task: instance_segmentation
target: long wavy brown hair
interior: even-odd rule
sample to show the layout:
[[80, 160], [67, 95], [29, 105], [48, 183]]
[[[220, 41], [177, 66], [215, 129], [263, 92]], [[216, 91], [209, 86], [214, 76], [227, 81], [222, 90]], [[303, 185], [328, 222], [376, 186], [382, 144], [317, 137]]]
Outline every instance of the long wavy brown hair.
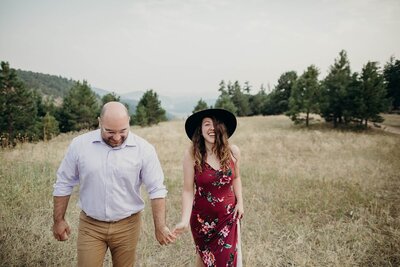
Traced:
[[[214, 145], [212, 149], [217, 156], [220, 161], [220, 166], [223, 171], [227, 171], [230, 166], [230, 151], [227, 132], [225, 124], [219, 121], [215, 117], [211, 117], [214, 127], [215, 137], [215, 141]], [[195, 167], [198, 172], [202, 172], [202, 166], [206, 159], [206, 150], [204, 137], [202, 135], [202, 123], [200, 123], [196, 129], [192, 137], [192, 151], [195, 164]]]

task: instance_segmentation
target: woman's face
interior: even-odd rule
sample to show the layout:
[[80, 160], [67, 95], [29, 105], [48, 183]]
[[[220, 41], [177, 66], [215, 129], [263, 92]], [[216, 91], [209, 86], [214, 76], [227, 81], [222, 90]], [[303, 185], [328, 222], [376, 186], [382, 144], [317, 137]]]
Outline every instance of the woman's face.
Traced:
[[202, 131], [202, 135], [205, 140], [206, 143], [214, 144], [215, 140], [215, 133], [213, 120], [210, 118], [207, 117], [202, 120], [202, 128], [201, 126]]

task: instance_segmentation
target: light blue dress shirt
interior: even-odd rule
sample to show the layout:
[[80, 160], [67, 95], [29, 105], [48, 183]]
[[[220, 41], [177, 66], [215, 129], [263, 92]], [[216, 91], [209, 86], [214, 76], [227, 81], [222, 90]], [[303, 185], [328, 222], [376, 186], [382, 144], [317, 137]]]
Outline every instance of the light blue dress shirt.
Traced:
[[164, 175], [154, 147], [144, 139], [130, 132], [125, 141], [121, 146], [113, 148], [106, 144], [101, 137], [100, 129], [79, 136], [73, 139], [57, 172], [57, 180], [54, 186], [53, 196], [64, 196], [71, 195], [74, 186], [79, 185], [79, 206], [88, 216], [101, 221], [118, 221], [144, 209], [144, 202], [140, 193], [140, 188], [143, 182], [151, 199], [166, 197], [167, 192], [164, 182]]

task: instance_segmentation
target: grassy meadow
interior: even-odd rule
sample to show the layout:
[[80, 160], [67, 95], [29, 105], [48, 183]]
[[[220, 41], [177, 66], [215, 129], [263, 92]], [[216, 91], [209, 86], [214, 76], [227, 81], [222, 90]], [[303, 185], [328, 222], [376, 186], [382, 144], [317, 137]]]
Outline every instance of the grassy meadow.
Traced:
[[[378, 130], [359, 132], [335, 130], [325, 125], [313, 124], [309, 130], [295, 125], [285, 116], [238, 118], [238, 128], [231, 141], [240, 147], [242, 154], [241, 172], [245, 207], [245, 215], [242, 221], [242, 249], [244, 266], [400, 266], [400, 136]], [[52, 186], [55, 180], [55, 173], [70, 141], [79, 133], [61, 135], [50, 141], [33, 144], [20, 144], [14, 150], [0, 150], [0, 266], [75, 266], [78, 216], [79, 210], [76, 204], [78, 195], [77, 190], [73, 195], [68, 208], [67, 217], [72, 227], [72, 234], [68, 242], [54, 241], [52, 234]], [[182, 176], [181, 163], [183, 151], [190, 144], [184, 132], [184, 120], [163, 123], [150, 128], [132, 128], [134, 132], [150, 141], [156, 148], [163, 167], [169, 192], [167, 200], [167, 220], [171, 228], [180, 218]], [[156, 242], [150, 207], [147, 205], [142, 218], [144, 222], [138, 248], [138, 266], [194, 266], [195, 252], [190, 233], [186, 233], [173, 245], [162, 247]], [[103, 266], [112, 266], [108, 253]]]

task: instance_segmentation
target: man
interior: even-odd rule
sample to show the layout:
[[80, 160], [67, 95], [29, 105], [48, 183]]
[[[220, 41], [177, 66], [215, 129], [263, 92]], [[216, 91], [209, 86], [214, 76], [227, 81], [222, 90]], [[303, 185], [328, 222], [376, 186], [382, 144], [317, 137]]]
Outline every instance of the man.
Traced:
[[164, 177], [159, 160], [153, 146], [129, 130], [129, 115], [125, 106], [118, 102], [109, 102], [103, 106], [99, 120], [99, 129], [79, 136], [73, 139], [63, 160], [57, 172], [57, 180], [54, 186], [54, 215], [53, 236], [60, 241], [64, 241], [68, 239], [71, 229], [66, 220], [65, 216], [70, 196], [75, 185], [79, 184], [79, 205], [82, 210], [80, 216], [77, 247], [78, 253], [78, 266], [102, 266], [106, 250], [110, 248], [114, 266], [133, 266], [135, 259], [135, 252], [138, 241], [141, 224], [140, 213], [144, 208], [144, 203], [140, 195], [140, 185], [144, 184], [151, 200], [156, 239], [162, 246], [174, 242], [176, 237], [170, 231], [166, 225], [165, 214], [165, 199], [167, 191], [163, 183]]

